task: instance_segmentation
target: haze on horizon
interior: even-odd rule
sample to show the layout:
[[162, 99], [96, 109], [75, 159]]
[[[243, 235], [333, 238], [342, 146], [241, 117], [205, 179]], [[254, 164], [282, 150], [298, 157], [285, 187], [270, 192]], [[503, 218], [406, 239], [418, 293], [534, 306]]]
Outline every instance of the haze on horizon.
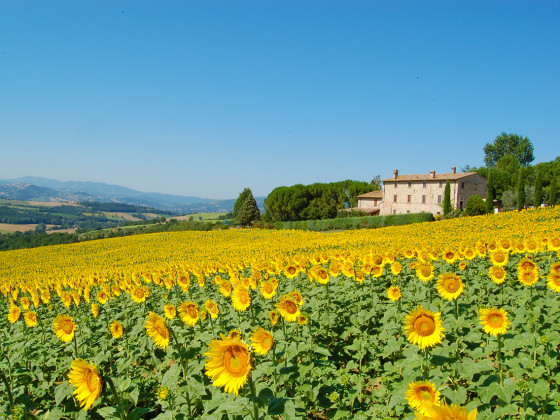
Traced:
[[483, 166], [483, 147], [503, 131], [528, 136], [534, 145], [535, 163], [552, 160], [558, 155], [560, 39], [560, 3], [553, 1], [397, 1], [269, 1], [158, 2], [150, 1], [78, 2], [57, 0], [50, 2], [0, 2], [0, 77], [0, 144], [2, 152], [0, 179], [34, 176], [64, 180], [103, 182], [142, 191], [221, 199], [234, 198], [247, 186], [255, 196], [265, 196], [276, 186], [351, 179], [369, 181], [378, 174], [387, 179], [396, 168], [401, 173], [449, 172], [451, 167]]

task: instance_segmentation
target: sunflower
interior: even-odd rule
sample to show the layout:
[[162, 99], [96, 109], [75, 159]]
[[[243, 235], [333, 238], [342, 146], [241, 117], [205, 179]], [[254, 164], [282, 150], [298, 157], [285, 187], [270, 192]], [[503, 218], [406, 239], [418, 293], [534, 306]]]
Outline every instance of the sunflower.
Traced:
[[452, 264], [456, 261], [458, 257], [458, 253], [456, 251], [449, 249], [448, 249], [443, 252], [442, 257], [448, 264]]
[[222, 339], [216, 339], [212, 340], [209, 347], [209, 351], [204, 355], [208, 357], [205, 366], [206, 375], [213, 381], [213, 385], [217, 387], [224, 387], [224, 391], [238, 396], [239, 389], [243, 387], [252, 369], [251, 360], [251, 356], [247, 344], [237, 339], [233, 340], [222, 335]]
[[449, 405], [444, 401], [440, 404], [426, 404], [425, 413], [417, 412], [415, 419], [418, 420], [446, 420], [450, 419], [457, 420], [476, 420], [477, 414], [477, 410], [476, 408], [469, 413], [466, 407], [458, 406], [454, 404]]
[[466, 270], [467, 266], [467, 263], [465, 261], [461, 261], [459, 264], [459, 269], [463, 271]]
[[72, 302], [72, 298], [70, 294], [67, 292], [63, 292], [59, 295], [63, 305], [67, 308], [69, 308]]
[[294, 290], [289, 293], [290, 298], [299, 306], [301, 306], [303, 303], [303, 298], [301, 294], [301, 293], [296, 290]]
[[534, 270], [524, 271], [519, 271], [518, 274], [518, 280], [525, 285], [529, 286], [533, 286], [539, 279], [539, 273], [538, 269]]
[[150, 311], [147, 318], [145, 326], [147, 333], [152, 339], [156, 345], [164, 349], [169, 345], [170, 333], [164, 319], [159, 315], [152, 311]]
[[60, 314], [54, 318], [53, 323], [53, 328], [56, 335], [59, 339], [65, 343], [69, 342], [73, 339], [75, 334], [76, 326], [71, 317], [66, 315]]
[[555, 273], [551, 272], [547, 277], [547, 286], [552, 290], [557, 293], [560, 292], [560, 273]]
[[104, 305], [108, 300], [108, 294], [103, 290], [99, 290], [96, 295], [96, 298], [99, 303]]
[[194, 327], [198, 321], [199, 317], [199, 312], [197, 304], [191, 301], [181, 303], [178, 307], [179, 316], [182, 321], [189, 326]]
[[502, 250], [497, 250], [495, 251], [490, 253], [490, 260], [494, 265], [498, 265], [502, 266], [506, 264], [508, 262], [509, 258], [509, 254], [506, 252]]
[[425, 282], [426, 282], [434, 278], [434, 273], [433, 266], [431, 263], [427, 262], [418, 262], [416, 265], [416, 274], [419, 279]]
[[538, 270], [538, 267], [534, 261], [526, 257], [524, 257], [518, 262], [517, 267], [518, 271], [531, 271]]
[[228, 332], [227, 338], [233, 340], [241, 340], [242, 336], [242, 332], [237, 329], [233, 329]]
[[421, 413], [426, 413], [426, 406], [439, 403], [440, 399], [440, 392], [436, 389], [435, 385], [427, 381], [419, 381], [410, 383], [406, 392], [406, 398], [410, 406]]
[[324, 268], [323, 267], [319, 267], [318, 269], [317, 267], [315, 274], [315, 278], [319, 284], [324, 285], [328, 283], [330, 279], [330, 275], [328, 271]]
[[36, 312], [32, 311], [26, 311], [24, 315], [25, 324], [29, 327], [33, 327], [37, 326], [38, 322], [38, 318]]
[[464, 290], [464, 286], [461, 280], [461, 276], [451, 273], [442, 273], [438, 278], [436, 286], [438, 292], [443, 299], [449, 300], [453, 300], [458, 298]]
[[263, 281], [261, 284], [260, 289], [261, 295], [266, 299], [271, 299], [276, 293], [276, 288], [272, 282], [268, 281]]
[[145, 302], [145, 301], [149, 295], [149, 288], [144, 286], [136, 286], [131, 292], [131, 297], [133, 301], [139, 304]]
[[11, 304], [9, 312], [7, 317], [10, 324], [13, 324], [18, 321], [21, 315], [21, 310], [18, 305]]
[[110, 324], [110, 331], [113, 337], [117, 339], [121, 337], [124, 331], [122, 324], [119, 321], [115, 320]]
[[209, 314], [212, 319], [216, 319], [217, 318], [219, 313], [219, 309], [217, 303], [213, 300], [207, 300], [205, 303], [205, 308]]
[[402, 266], [400, 262], [396, 261], [391, 264], [391, 271], [393, 275], [397, 276], [401, 273], [402, 269]]
[[550, 273], [556, 274], [560, 274], [560, 261], [551, 265], [549, 269], [550, 271]]
[[508, 318], [507, 313], [504, 309], [490, 308], [482, 308], [479, 310], [480, 318], [480, 324], [484, 327], [484, 331], [488, 334], [497, 336], [499, 334], [504, 334], [508, 328], [511, 323]]
[[225, 297], [229, 297], [231, 295], [232, 291], [232, 286], [230, 282], [226, 279], [223, 279], [220, 283], [219, 290], [221, 294]]
[[387, 291], [388, 298], [392, 301], [397, 302], [401, 297], [402, 296], [400, 288], [397, 286], [391, 286]]
[[300, 311], [298, 305], [293, 301], [289, 295], [284, 295], [280, 300], [275, 306], [281, 316], [288, 322], [296, 322], [299, 315], [300, 315]]
[[493, 265], [489, 270], [489, 276], [492, 281], [497, 284], [503, 284], [506, 279], [507, 273], [503, 267], [504, 266]]
[[434, 313], [425, 309], [421, 306], [419, 306], [409, 314], [405, 316], [405, 331], [410, 342], [417, 345], [421, 348], [432, 347], [441, 342], [444, 329], [440, 317], [441, 313]]
[[191, 278], [187, 275], [179, 275], [177, 279], [177, 284], [178, 284], [184, 293], [188, 292], [189, 289], [191, 284], [190, 279]]
[[273, 310], [269, 312], [269, 317], [273, 326], [274, 326], [278, 323], [279, 317], [278, 312], [277, 312], [274, 310]]
[[88, 410], [94, 402], [100, 395], [102, 391], [102, 383], [100, 375], [96, 366], [88, 364], [84, 360], [74, 359], [71, 364], [71, 369], [68, 375], [70, 384], [76, 388], [73, 393], [83, 409]]
[[157, 389], [156, 394], [157, 398], [163, 401], [167, 400], [167, 399], [169, 396], [169, 388], [167, 387], [162, 386]]
[[97, 318], [99, 314], [99, 306], [95, 303], [91, 303], [91, 311], [94, 318]]
[[240, 312], [245, 311], [249, 307], [251, 303], [251, 299], [249, 293], [247, 289], [241, 286], [234, 287], [232, 294], [232, 303], [235, 310]]
[[26, 311], [29, 310], [31, 303], [31, 301], [25, 296], [24, 296], [20, 298], [20, 304], [22, 309]]
[[307, 315], [301, 312], [297, 319], [297, 324], [301, 326], [306, 325], [308, 324], [309, 320]]
[[261, 355], [265, 355], [269, 352], [272, 347], [274, 343], [273, 337], [272, 333], [266, 330], [259, 326], [254, 332], [251, 337], [252, 347], [256, 353]]
[[170, 320], [174, 319], [176, 315], [176, 311], [175, 307], [171, 304], [165, 304], [164, 307], [164, 314], [166, 318]]

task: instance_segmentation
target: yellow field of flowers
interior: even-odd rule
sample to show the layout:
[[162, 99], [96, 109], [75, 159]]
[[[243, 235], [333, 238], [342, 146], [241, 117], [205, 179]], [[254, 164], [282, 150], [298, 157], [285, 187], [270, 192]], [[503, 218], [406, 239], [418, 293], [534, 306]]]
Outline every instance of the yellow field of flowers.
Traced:
[[0, 413], [14, 418], [207, 419], [376, 418], [437, 419], [560, 418], [559, 318], [560, 312], [560, 207], [369, 230], [327, 233], [295, 231], [241, 230], [160, 233], [0, 253], [0, 352]]

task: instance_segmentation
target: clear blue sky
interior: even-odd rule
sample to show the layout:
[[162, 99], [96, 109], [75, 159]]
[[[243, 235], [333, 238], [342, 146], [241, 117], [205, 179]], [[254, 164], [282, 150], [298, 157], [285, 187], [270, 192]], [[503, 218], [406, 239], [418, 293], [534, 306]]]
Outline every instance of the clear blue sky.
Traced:
[[7, 0], [0, 2], [0, 179], [37, 176], [66, 180], [107, 182], [140, 190], [215, 198], [235, 198], [247, 186], [255, 196], [264, 196], [277, 186], [351, 179], [369, 181], [378, 174], [387, 179], [397, 167], [401, 173], [450, 172], [450, 166], [483, 165], [483, 147], [503, 131], [529, 137], [535, 148], [535, 163], [560, 156], [560, 3], [556, 1], [418, 1], [309, 1], [303, 0], [205, 1], [35, 1]]

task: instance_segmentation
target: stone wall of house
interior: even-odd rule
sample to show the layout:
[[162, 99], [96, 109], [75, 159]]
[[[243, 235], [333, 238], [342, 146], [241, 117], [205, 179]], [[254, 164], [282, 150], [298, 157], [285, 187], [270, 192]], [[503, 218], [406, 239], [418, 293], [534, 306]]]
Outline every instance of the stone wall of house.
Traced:
[[[435, 179], [434, 180], [418, 181], [406, 182], [408, 181], [385, 182], [383, 186], [383, 202], [380, 209], [380, 215], [429, 212], [435, 215], [442, 214], [443, 199], [446, 181]], [[458, 179], [450, 181], [452, 206], [457, 209], [466, 207], [466, 203], [469, 197], [475, 194], [479, 195], [484, 199], [486, 195], [486, 182], [484, 178], [475, 174]]]
[[359, 198], [358, 201], [358, 209], [365, 209], [363, 210], [370, 209], [377, 209], [381, 203], [382, 199], [378, 198]]

